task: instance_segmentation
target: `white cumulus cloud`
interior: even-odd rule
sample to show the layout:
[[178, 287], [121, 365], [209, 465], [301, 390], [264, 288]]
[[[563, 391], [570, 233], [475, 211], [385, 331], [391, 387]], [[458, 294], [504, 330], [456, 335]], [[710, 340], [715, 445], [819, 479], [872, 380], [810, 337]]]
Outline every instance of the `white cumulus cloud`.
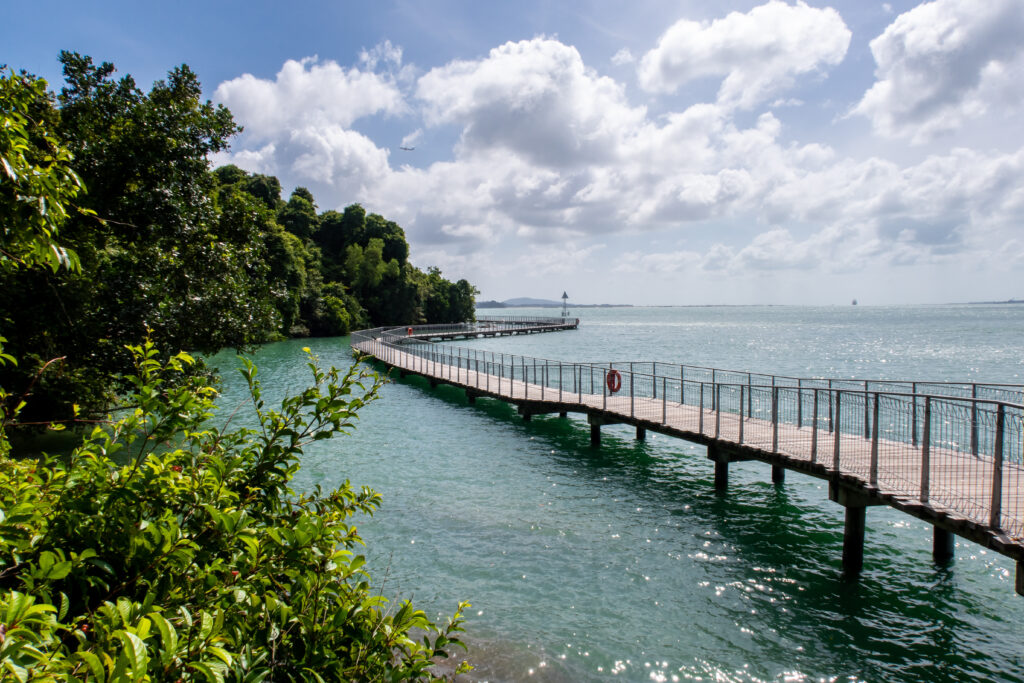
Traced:
[[924, 142], [942, 133], [958, 130], [967, 120], [977, 118], [994, 109], [1006, 113], [1019, 109], [1024, 96], [1021, 86], [1024, 76], [1024, 4], [1020, 0], [938, 0], [922, 4], [899, 16], [870, 45], [876, 64], [876, 81], [852, 111], [871, 120], [876, 131], [887, 136], [910, 138], [914, 142]]
[[[350, 192], [382, 178], [388, 171], [387, 153], [365, 135], [350, 128], [360, 118], [378, 115], [399, 115], [408, 111], [404, 96], [392, 77], [356, 68], [346, 68], [333, 61], [310, 58], [286, 61], [273, 81], [248, 74], [220, 83], [213, 98], [228, 107], [245, 129], [236, 145], [237, 151], [219, 156], [218, 163], [235, 163], [250, 171], [285, 175], [310, 186], [316, 192], [328, 188]], [[397, 64], [402, 52], [388, 43], [360, 57], [365, 65], [381, 63]]]
[[651, 92], [672, 93], [691, 80], [707, 77], [724, 77], [718, 92], [718, 102], [724, 106], [748, 109], [792, 87], [797, 76], [820, 71], [842, 61], [850, 44], [851, 33], [836, 10], [829, 8], [812, 8], [802, 2], [792, 5], [776, 0], [772, 0], [745, 13], [733, 12], [709, 23], [683, 19], [672, 25], [661, 37], [656, 47], [643, 56], [638, 67], [639, 85]]
[[467, 155], [480, 150], [504, 149], [521, 155], [541, 165], [556, 167], [605, 162], [616, 155], [620, 138], [638, 127], [644, 120], [645, 108], [629, 106], [621, 85], [585, 66], [578, 50], [556, 40], [541, 37], [530, 40], [507, 43], [491, 50], [485, 58], [471, 61], [459, 60], [431, 70], [419, 79], [416, 95], [425, 105], [425, 118], [429, 125], [454, 124], [462, 128], [460, 153]]

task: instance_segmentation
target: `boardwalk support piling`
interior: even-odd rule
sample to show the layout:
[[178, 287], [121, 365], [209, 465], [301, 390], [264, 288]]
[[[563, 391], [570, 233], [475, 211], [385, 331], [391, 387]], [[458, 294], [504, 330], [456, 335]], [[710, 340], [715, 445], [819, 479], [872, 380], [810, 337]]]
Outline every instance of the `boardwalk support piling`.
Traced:
[[640, 440], [642, 441], [646, 439], [646, 429], [640, 426], [636, 426], [636, 440]]
[[718, 491], [723, 491], [727, 488], [728, 482], [728, 471], [729, 463], [747, 461], [752, 459], [750, 455], [746, 455], [739, 451], [728, 450], [716, 444], [709, 444], [707, 447], [707, 457], [715, 463], [715, 489]]
[[726, 491], [728, 484], [728, 468], [729, 464], [728, 460], [715, 460], [715, 482], [714, 486], [717, 491]]
[[785, 479], [785, 468], [779, 465], [772, 465], [772, 480], [773, 484], [780, 485], [784, 483]]
[[952, 532], [934, 525], [933, 530], [933, 559], [936, 564], [942, 566], [947, 565], [954, 557], [954, 536]]
[[844, 570], [851, 573], [858, 574], [863, 568], [863, 548], [866, 524], [866, 508], [849, 506], [845, 508], [845, 520], [842, 563]]
[[1019, 595], [1024, 596], [1024, 560], [1018, 560], [1016, 564], [1016, 571], [1015, 590]]
[[834, 482], [829, 485], [829, 499], [845, 507], [845, 520], [842, 564], [844, 571], [858, 575], [863, 567], [863, 549], [866, 526], [866, 507], [883, 503], [879, 500], [869, 497], [863, 493]]
[[604, 425], [617, 424], [616, 420], [607, 418], [600, 414], [588, 413], [588, 422], [591, 428], [591, 446], [598, 447], [601, 443], [600, 427]]

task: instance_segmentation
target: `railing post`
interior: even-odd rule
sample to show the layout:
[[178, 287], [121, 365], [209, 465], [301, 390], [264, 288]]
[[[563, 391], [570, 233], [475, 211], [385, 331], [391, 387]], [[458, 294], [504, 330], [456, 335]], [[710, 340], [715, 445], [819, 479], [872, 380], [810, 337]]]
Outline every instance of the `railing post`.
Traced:
[[720, 432], [720, 418], [721, 414], [720, 409], [720, 401], [721, 385], [713, 384], [713, 401], [715, 404], [715, 425], [714, 438], [719, 438]]
[[930, 452], [931, 430], [931, 397], [926, 395], [924, 405], [924, 421], [922, 434], [921, 485], [921, 490], [919, 498], [921, 502], [928, 502], [930, 491]]
[[833, 382], [830, 378], [828, 381], [829, 399], [828, 410], [829, 408], [828, 419], [828, 429], [829, 433], [833, 433], [835, 419], [834, 415], [833, 394], [832, 390]]
[[778, 425], [779, 421], [778, 412], [778, 387], [774, 386], [773, 385], [772, 390], [771, 417], [772, 417], [772, 452], [775, 453], [778, 449]]
[[915, 382], [911, 384], [912, 392], [912, 424], [911, 428], [912, 434], [912, 445], [916, 446], [918, 443], [917, 420], [917, 384]]
[[[751, 389], [752, 383], [751, 379], [751, 375], [748, 371], [747, 376], [747, 416], [752, 418], [752, 393]], [[741, 405], [740, 409], [741, 417], [742, 422], [742, 404], [743, 398], [741, 392]]]
[[[842, 391], [837, 391], [835, 395], [834, 437], [833, 468], [836, 473], [839, 473], [840, 469], [841, 430], [841, 401]], [[833, 394], [830, 391], [830, 396]]]
[[698, 430], [701, 435], [703, 435], [704, 420], [704, 390], [705, 386], [704, 382], [700, 382], [700, 395], [699, 418], [699, 428]]
[[[739, 426], [738, 441], [741, 446], [743, 444], [744, 430], [744, 417], [743, 413], [744, 393], [744, 388], [749, 388], [741, 384], [740, 387], [739, 416]], [[749, 411], [749, 403], [748, 405], [748, 413]]]
[[528, 399], [529, 395], [528, 370], [526, 362], [526, 357], [521, 357], [521, 362], [523, 378], [524, 390], [524, 399]]
[[802, 428], [803, 395], [802, 388], [802, 379], [798, 377], [798, 390], [797, 413], [798, 429]]
[[563, 368], [562, 363], [563, 362], [559, 361], [559, 366], [558, 389], [558, 400], [560, 404], [562, 400]]
[[972, 455], [977, 456], [979, 452], [978, 438], [977, 407], [977, 383], [972, 383], [971, 424], [970, 445]]
[[716, 409], [717, 405], [717, 391], [713, 388], [717, 386], [716, 375], [716, 371], [713, 367], [712, 372], [712, 410]]
[[1004, 454], [1004, 434], [1005, 418], [1004, 405], [1001, 403], [997, 405], [996, 420], [994, 440], [995, 440], [993, 470], [990, 527], [997, 529], [1001, 529], [1001, 509]]
[[866, 439], [870, 438], [870, 412], [868, 390], [868, 383], [865, 379], [864, 384], [864, 428], [864, 438]]
[[633, 365], [631, 361], [630, 366], [630, 414], [631, 418], [635, 417], [634, 389], [634, 379], [635, 375], [632, 369]]
[[605, 411], [607, 408], [607, 380], [608, 370], [604, 369], [603, 368], [602, 388], [602, 396], [603, 398], [602, 407]]
[[666, 378], [662, 377], [663, 385], [662, 390], [663, 406], [662, 425], [667, 424], [667, 410], [666, 387]]
[[680, 368], [680, 404], [685, 406], [685, 366], [681, 365]]
[[876, 391], [874, 395], [873, 410], [871, 456], [869, 476], [869, 482], [872, 487], [877, 487], [878, 465], [879, 429], [879, 397]]
[[582, 365], [578, 365], [579, 371], [578, 394], [578, 402], [582, 405]]
[[812, 424], [811, 458], [811, 462], [815, 463], [816, 461], [818, 441], [818, 414], [819, 390], [816, 386], [813, 390]]

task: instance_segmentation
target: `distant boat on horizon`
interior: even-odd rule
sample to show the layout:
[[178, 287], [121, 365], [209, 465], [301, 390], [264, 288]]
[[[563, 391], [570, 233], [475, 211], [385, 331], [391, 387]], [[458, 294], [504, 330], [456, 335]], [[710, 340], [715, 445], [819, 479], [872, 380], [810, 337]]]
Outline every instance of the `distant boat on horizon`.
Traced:
[[858, 305], [857, 299], [853, 299], [851, 305], [855, 306]]

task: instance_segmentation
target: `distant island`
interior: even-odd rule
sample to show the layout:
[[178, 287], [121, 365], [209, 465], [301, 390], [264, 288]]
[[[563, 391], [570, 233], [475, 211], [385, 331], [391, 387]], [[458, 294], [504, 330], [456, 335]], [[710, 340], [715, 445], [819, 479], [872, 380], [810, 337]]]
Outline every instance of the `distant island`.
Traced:
[[968, 302], [969, 304], [976, 305], [1006, 304], [1024, 304], [1024, 299], [1013, 298], [1003, 301], [984, 301]]
[[[485, 301], [476, 303], [476, 308], [481, 309], [493, 309], [526, 307], [541, 308], [562, 308], [564, 302], [553, 300], [540, 299], [525, 297], [519, 297], [499, 302], [494, 300]], [[570, 303], [568, 308], [602, 308], [625, 307], [632, 307], [632, 304], [580, 304]]]

